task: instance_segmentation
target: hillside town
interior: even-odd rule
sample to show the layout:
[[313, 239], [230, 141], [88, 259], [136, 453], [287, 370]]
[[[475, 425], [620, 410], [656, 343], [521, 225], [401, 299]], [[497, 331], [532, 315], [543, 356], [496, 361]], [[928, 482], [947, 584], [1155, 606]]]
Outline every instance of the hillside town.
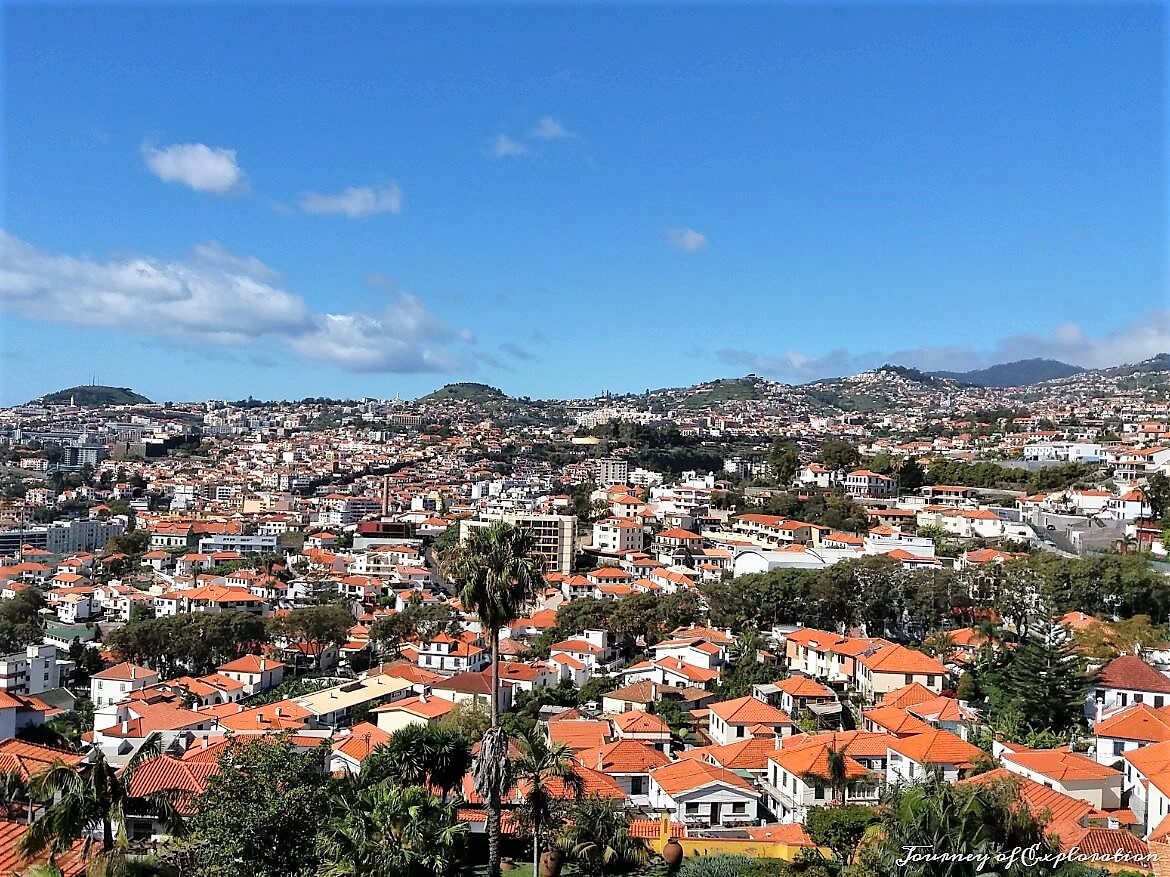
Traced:
[[[101, 403], [99, 387], [82, 387], [0, 412], [3, 467], [0, 551], [0, 757], [7, 778], [0, 857], [13, 872], [51, 858], [68, 875], [122, 849], [148, 850], [183, 873], [225, 873], [283, 843], [289, 856], [342, 855], [326, 812], [384, 777], [405, 777], [469, 843], [547, 874], [562, 865], [594, 874], [725, 856], [756, 858], [794, 875], [814, 860], [835, 873], [877, 873], [880, 843], [862, 843], [870, 825], [892, 838], [891, 796], [978, 800], [1029, 813], [1034, 839], [1086, 868], [1154, 874], [1159, 857], [1170, 863], [1170, 360], [1012, 388], [983, 388], [895, 367], [799, 388], [751, 377], [635, 396], [552, 402], [510, 398], [486, 385], [456, 384], [416, 401], [303, 399], [299, 402]], [[240, 814], [260, 803], [239, 785], [276, 783], [263, 806], [294, 808], [277, 762], [298, 773], [297, 840]], [[64, 777], [100, 777], [126, 801], [65, 829], [60, 810], [76, 791]], [[484, 794], [482, 764], [514, 764], [514, 778]], [[597, 845], [615, 852], [593, 871]], [[424, 841], [447, 856], [452, 840]]]

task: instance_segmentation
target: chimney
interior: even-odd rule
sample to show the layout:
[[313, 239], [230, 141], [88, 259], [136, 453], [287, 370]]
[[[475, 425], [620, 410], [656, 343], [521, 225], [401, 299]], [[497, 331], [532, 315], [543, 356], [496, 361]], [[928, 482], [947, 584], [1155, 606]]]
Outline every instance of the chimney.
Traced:
[[427, 703], [428, 701], [426, 690], [419, 694], [419, 699], [420, 703]]
[[131, 680], [136, 679], [137, 675], [137, 670], [136, 666], [132, 665], [130, 667], [130, 674]]
[[602, 749], [599, 748], [597, 758], [597, 765], [596, 769], [599, 771], [603, 771], [604, 762]]
[[121, 733], [127, 734], [129, 730], [129, 721], [123, 720], [121, 723]]
[[282, 711], [281, 707], [277, 706], [274, 711], [275, 712], [275, 716], [279, 717], [282, 715]]

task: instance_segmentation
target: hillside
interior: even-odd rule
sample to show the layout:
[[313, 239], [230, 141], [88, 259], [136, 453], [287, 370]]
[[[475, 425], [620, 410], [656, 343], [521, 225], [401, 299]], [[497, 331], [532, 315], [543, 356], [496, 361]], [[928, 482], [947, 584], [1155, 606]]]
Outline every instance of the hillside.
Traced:
[[930, 373], [934, 376], [953, 380], [960, 383], [984, 387], [1015, 387], [1026, 386], [1050, 380], [1068, 377], [1084, 371], [1081, 367], [1050, 359], [1038, 358], [1032, 358], [1005, 363], [997, 364], [986, 368], [964, 372], [937, 371]]
[[851, 376], [817, 381], [800, 388], [814, 403], [844, 412], [866, 414], [883, 411], [938, 404], [941, 399], [961, 389], [958, 383], [945, 378], [926, 374], [916, 369], [886, 364], [878, 368]]
[[741, 378], [720, 379], [695, 386], [682, 394], [686, 397], [683, 403], [690, 407], [702, 407], [722, 402], [742, 400], [757, 400], [763, 398], [762, 379], [752, 375]]
[[468, 402], [480, 404], [491, 402], [507, 401], [509, 397], [500, 390], [485, 384], [472, 382], [460, 382], [447, 385], [419, 399], [419, 403], [434, 402]]
[[39, 400], [45, 404], [69, 404], [71, 399], [77, 406], [101, 406], [153, 404], [150, 399], [127, 388], [93, 385], [77, 386], [47, 394]]
[[1116, 367], [1098, 370], [1103, 377], [1125, 377], [1170, 372], [1170, 353], [1160, 353], [1150, 358], [1137, 363], [1120, 365]]

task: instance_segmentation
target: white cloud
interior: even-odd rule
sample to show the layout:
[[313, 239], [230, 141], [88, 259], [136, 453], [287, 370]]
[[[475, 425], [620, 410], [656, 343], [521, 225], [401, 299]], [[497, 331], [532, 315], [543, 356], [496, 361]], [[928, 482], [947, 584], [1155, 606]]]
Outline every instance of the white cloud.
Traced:
[[547, 141], [567, 138], [575, 136], [552, 116], [546, 115], [539, 119], [529, 131], [529, 136], [541, 140]]
[[475, 341], [470, 331], [449, 327], [417, 298], [399, 291], [384, 315], [315, 313], [300, 296], [279, 287], [277, 273], [258, 259], [234, 254], [214, 242], [196, 245], [190, 259], [170, 261], [140, 257], [103, 261], [48, 254], [0, 229], [0, 309], [29, 318], [213, 345], [242, 345], [267, 336], [283, 342], [299, 357], [331, 363], [350, 371], [444, 372], [467, 366], [453, 346]]
[[309, 192], [302, 195], [298, 203], [302, 211], [315, 214], [338, 214], [353, 218], [362, 218], [383, 213], [399, 214], [402, 208], [402, 191], [397, 183], [391, 182], [381, 187], [350, 187], [337, 194], [332, 195]]
[[724, 363], [745, 369], [749, 372], [793, 383], [801, 383], [819, 379], [855, 373], [882, 364], [881, 354], [852, 354], [841, 347], [818, 357], [809, 356], [797, 351], [788, 351], [777, 355], [759, 353], [738, 349], [723, 349], [716, 351], [716, 358]]
[[489, 154], [494, 158], [517, 157], [528, 155], [530, 151], [526, 145], [513, 139], [509, 135], [500, 133], [492, 142], [489, 148]]
[[210, 147], [200, 143], [188, 144], [175, 144], [159, 148], [144, 144], [142, 148], [143, 157], [149, 170], [163, 181], [181, 183], [195, 190], [224, 195], [246, 190], [246, 176], [237, 161], [235, 150]]
[[688, 227], [666, 229], [665, 240], [669, 247], [684, 252], [695, 252], [705, 249], [708, 244], [707, 237], [702, 233]]
[[361, 314], [325, 314], [317, 319], [313, 330], [290, 340], [291, 347], [304, 358], [331, 362], [353, 372], [448, 372], [468, 367], [465, 359], [448, 348], [451, 341], [471, 339], [469, 333], [452, 329], [428, 311], [417, 298], [400, 292], [386, 313], [378, 317]]
[[240, 256], [229, 251], [216, 241], [209, 241], [192, 247], [193, 258], [204, 265], [221, 269], [227, 273], [234, 273], [271, 283], [279, 281], [280, 273], [254, 256]]

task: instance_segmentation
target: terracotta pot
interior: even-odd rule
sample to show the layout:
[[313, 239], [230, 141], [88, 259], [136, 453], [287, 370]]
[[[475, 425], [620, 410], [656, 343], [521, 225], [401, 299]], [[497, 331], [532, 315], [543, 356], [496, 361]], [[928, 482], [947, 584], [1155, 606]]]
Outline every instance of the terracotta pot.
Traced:
[[678, 868], [682, 863], [684, 856], [684, 849], [677, 839], [672, 837], [668, 841], [665, 845], [662, 851], [662, 857], [668, 866], [673, 870]]
[[550, 849], [541, 854], [539, 860], [539, 873], [540, 877], [559, 877], [564, 863], [564, 857], [562, 852], [558, 849]]

